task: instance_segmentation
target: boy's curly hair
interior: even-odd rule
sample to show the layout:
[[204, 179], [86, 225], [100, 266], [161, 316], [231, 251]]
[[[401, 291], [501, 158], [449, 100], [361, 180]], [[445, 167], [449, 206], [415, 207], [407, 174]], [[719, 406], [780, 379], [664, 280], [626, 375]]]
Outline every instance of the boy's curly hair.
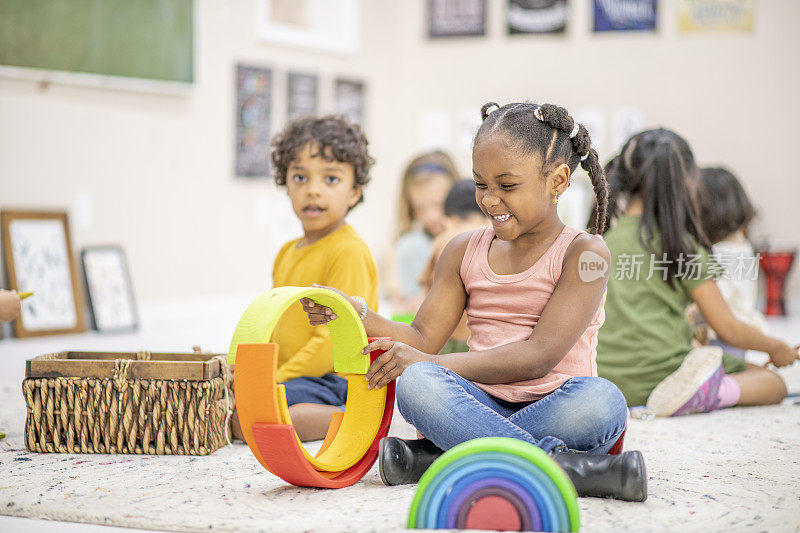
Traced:
[[282, 186], [286, 184], [288, 168], [301, 149], [308, 143], [316, 145], [318, 155], [326, 160], [352, 164], [354, 171], [354, 185], [362, 187], [362, 195], [356, 205], [364, 200], [363, 188], [370, 180], [369, 171], [374, 161], [367, 149], [368, 142], [359, 124], [351, 123], [344, 115], [328, 115], [320, 117], [312, 116], [299, 117], [288, 122], [281, 132], [276, 135], [271, 142], [272, 148], [271, 157], [274, 168], [274, 178], [276, 183]]

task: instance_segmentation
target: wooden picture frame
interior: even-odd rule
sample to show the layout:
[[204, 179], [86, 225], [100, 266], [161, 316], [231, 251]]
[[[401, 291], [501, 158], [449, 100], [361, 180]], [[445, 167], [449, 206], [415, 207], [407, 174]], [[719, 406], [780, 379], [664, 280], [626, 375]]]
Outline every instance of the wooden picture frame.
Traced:
[[10, 289], [15, 289], [19, 292], [34, 292], [33, 296], [23, 301], [20, 315], [14, 322], [15, 337], [25, 337], [83, 332], [86, 328], [83, 313], [83, 301], [74, 260], [67, 216], [65, 212], [26, 211], [20, 210], [2, 210], [0, 214], [0, 230], [2, 237], [6, 269]]
[[92, 327], [99, 332], [122, 332], [135, 331], [139, 324], [137, 309], [125, 253], [119, 245], [84, 247], [81, 252], [81, 261], [86, 289], [90, 306]]

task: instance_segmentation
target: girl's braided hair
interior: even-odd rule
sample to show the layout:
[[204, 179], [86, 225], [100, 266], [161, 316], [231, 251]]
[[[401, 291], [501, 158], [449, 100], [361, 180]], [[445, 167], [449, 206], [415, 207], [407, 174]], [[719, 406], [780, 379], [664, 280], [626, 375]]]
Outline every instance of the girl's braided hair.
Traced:
[[[601, 234], [605, 231], [607, 223], [608, 187], [597, 153], [591, 146], [591, 140], [585, 127], [580, 124], [572, 137], [576, 123], [566, 109], [552, 104], [514, 103], [503, 106], [490, 102], [482, 106], [481, 111], [483, 122], [476, 135], [476, 141], [482, 135], [496, 131], [505, 133], [512, 141], [516, 140], [520, 148], [527, 153], [539, 153], [543, 158], [543, 171], [563, 163], [567, 164], [571, 173], [580, 165], [588, 174], [592, 184], [598, 208], [590, 227], [592, 233]], [[490, 111], [494, 106], [498, 109]]]

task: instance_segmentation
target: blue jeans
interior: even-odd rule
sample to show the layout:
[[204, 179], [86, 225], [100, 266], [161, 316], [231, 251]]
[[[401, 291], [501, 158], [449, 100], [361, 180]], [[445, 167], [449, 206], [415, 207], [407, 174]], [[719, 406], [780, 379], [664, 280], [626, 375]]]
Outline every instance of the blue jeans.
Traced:
[[439, 365], [421, 361], [407, 368], [397, 382], [396, 397], [399, 410], [403, 417], [422, 434], [443, 450], [447, 450], [463, 442], [480, 437], [511, 437], [531, 443], [547, 452], [568, 449], [598, 454], [607, 453], [613, 446], [626, 427], [627, 407], [624, 396], [614, 384], [604, 378], [594, 377], [573, 377], [553, 392], [535, 402], [508, 402], [490, 395], [470, 381]]
[[348, 384], [347, 380], [334, 374], [326, 374], [320, 377], [313, 377], [303, 376], [283, 382], [288, 406], [300, 403], [311, 403], [336, 406], [343, 409], [346, 402]]

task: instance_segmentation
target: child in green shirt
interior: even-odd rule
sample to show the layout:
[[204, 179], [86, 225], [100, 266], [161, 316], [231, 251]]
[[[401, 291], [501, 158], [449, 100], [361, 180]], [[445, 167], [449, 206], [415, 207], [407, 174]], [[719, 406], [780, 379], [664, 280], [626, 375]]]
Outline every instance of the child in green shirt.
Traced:
[[708, 244], [697, 215], [694, 193], [697, 183], [697, 170], [692, 152], [685, 140], [670, 130], [659, 129], [642, 132], [631, 138], [609, 166], [610, 212], [615, 221], [604, 237], [612, 255], [605, 308], [606, 320], [598, 335], [597, 362], [599, 375], [613, 381], [623, 392], [629, 405], [645, 404], [660, 417], [709, 411], [733, 405], [762, 405], [778, 403], [786, 396], [786, 385], [778, 374], [727, 355], [717, 346], [692, 347], [693, 330], [686, 317], [685, 308], [694, 301], [722, 341], [740, 348], [767, 352], [776, 367], [791, 365], [798, 357], [798, 350], [736, 319], [722, 297], [715, 281], [723, 269], [707, 254]]

